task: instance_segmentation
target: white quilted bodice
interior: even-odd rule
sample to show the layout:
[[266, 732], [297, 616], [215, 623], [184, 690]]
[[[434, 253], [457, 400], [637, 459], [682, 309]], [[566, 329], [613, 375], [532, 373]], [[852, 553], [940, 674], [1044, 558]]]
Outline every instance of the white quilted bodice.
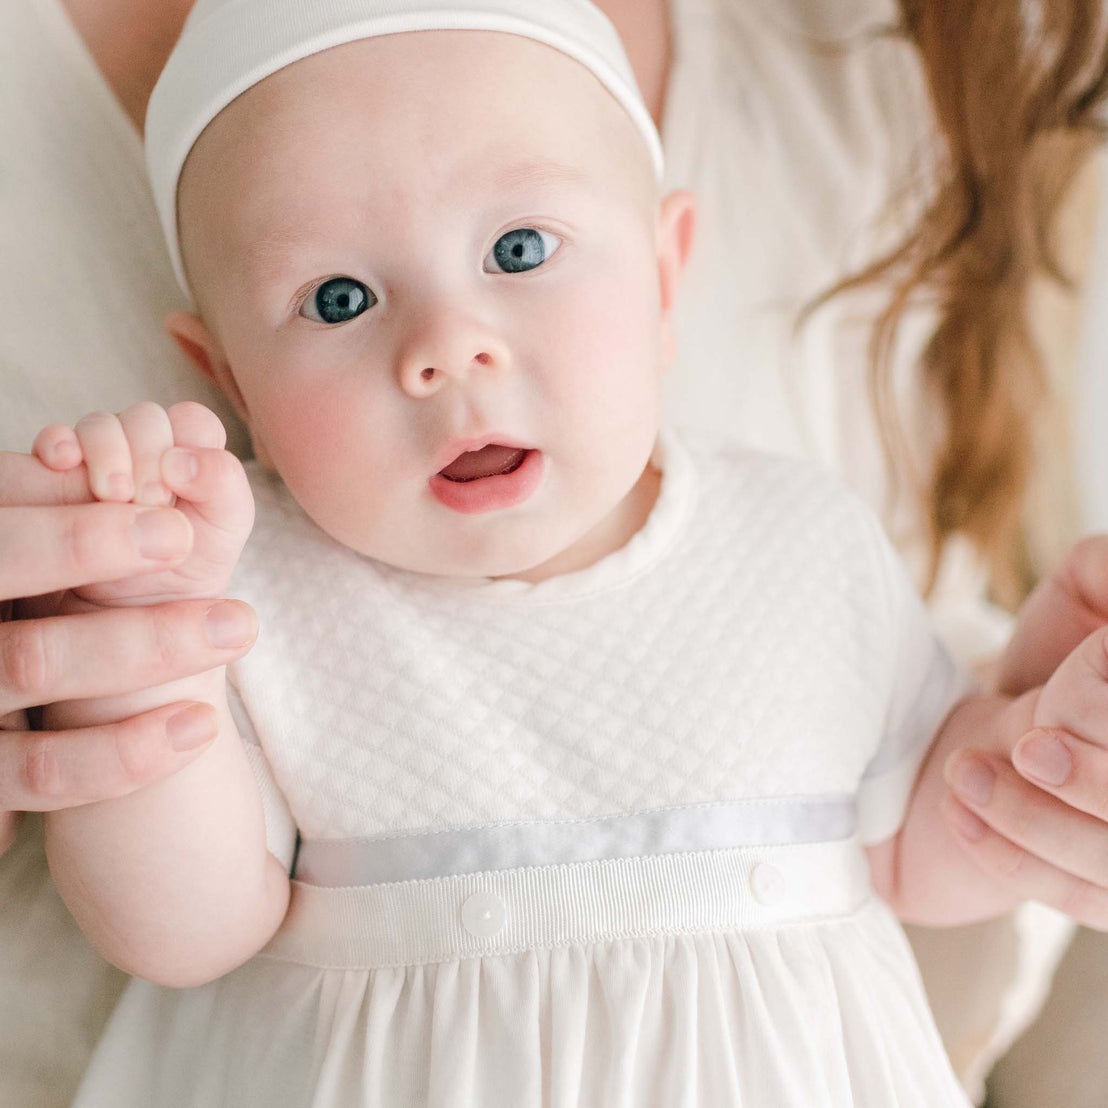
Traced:
[[308, 519], [274, 476], [252, 472], [259, 517], [233, 590], [257, 608], [262, 629], [256, 648], [234, 668], [233, 678], [275, 778], [305, 839], [373, 837], [522, 820], [577, 819], [739, 798], [857, 794], [868, 764], [880, 770], [919, 756], [938, 716], [912, 707], [936, 656], [913, 590], [890, 556], [879, 526], [859, 503], [811, 465], [730, 448], [691, 450], [663, 435], [656, 454], [663, 469], [662, 491], [646, 526], [628, 546], [586, 570], [533, 585], [511, 580], [447, 581], [382, 566], [334, 543]]

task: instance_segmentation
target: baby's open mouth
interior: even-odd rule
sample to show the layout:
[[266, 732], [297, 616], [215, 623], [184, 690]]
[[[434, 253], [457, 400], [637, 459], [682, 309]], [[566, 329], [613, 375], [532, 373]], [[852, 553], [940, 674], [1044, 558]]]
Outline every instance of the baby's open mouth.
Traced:
[[528, 450], [495, 444], [490, 444], [479, 450], [463, 452], [452, 462], [440, 471], [440, 475], [452, 481], [466, 482], [496, 475], [508, 474], [518, 469], [528, 454]]

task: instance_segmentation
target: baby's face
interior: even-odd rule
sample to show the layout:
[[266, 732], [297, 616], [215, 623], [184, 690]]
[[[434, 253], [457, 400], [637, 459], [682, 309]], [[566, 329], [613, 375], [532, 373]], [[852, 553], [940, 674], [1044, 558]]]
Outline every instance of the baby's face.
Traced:
[[256, 440], [307, 513], [336, 539], [359, 552], [411, 570], [454, 576], [544, 576], [581, 567], [624, 542], [650, 499], [648, 462], [658, 425], [661, 374], [668, 357], [668, 304], [678, 265], [672, 223], [658, 205], [646, 148], [619, 106], [581, 65], [533, 41], [505, 34], [431, 31], [352, 43], [297, 62], [249, 90], [210, 124], [186, 164], [179, 197], [184, 256], [217, 366], [228, 366]]

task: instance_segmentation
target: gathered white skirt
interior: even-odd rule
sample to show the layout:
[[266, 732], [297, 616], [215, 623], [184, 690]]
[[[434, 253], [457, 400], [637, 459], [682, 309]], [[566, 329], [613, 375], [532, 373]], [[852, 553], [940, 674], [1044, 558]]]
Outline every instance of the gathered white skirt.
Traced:
[[870, 894], [864, 856], [854, 839], [836, 842], [703, 851], [515, 869], [348, 888], [327, 888], [296, 882], [289, 916], [265, 951], [228, 976], [203, 987], [174, 991], [135, 980], [124, 995], [77, 1096], [77, 1108], [361, 1108], [581, 1108], [703, 1108], [707, 1106], [934, 1108], [968, 1104], [942, 1050], [906, 940], [891, 912]]

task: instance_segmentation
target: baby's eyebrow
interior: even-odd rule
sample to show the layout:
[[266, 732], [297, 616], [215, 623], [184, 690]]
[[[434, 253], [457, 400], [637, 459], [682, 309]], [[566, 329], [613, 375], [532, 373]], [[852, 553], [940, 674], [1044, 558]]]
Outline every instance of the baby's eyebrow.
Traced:
[[512, 188], [551, 184], [581, 184], [587, 179], [587, 174], [577, 168], [551, 159], [539, 158], [520, 162], [510, 165], [497, 172], [496, 183]]
[[[306, 244], [310, 244], [318, 233], [314, 230], [299, 226], [295, 227], [267, 228], [266, 233], [257, 237], [249, 236], [239, 255], [241, 264], [247, 272], [274, 279], [278, 277], [283, 266], [292, 258], [296, 258]], [[588, 181], [588, 174], [579, 168], [548, 158], [538, 157], [510, 164], [497, 170], [494, 179], [495, 186], [506, 191], [553, 185], [579, 185]]]
[[302, 228], [271, 229], [263, 236], [253, 237], [248, 235], [238, 254], [238, 261], [244, 272], [270, 279], [277, 279], [284, 265], [300, 256], [304, 247], [313, 241], [313, 235]]

